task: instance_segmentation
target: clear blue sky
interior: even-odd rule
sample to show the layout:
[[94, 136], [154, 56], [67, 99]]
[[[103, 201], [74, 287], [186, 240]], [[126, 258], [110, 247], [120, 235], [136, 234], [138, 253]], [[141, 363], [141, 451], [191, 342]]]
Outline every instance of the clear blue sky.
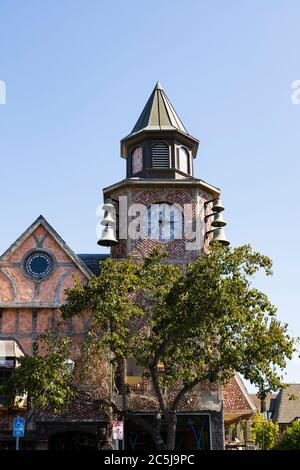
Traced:
[[[228, 224], [227, 233], [233, 245], [250, 242], [254, 248], [270, 256], [274, 261], [274, 276], [270, 279], [257, 278], [258, 287], [265, 290], [279, 309], [280, 318], [289, 323], [291, 333], [300, 336], [299, 298], [300, 260], [299, 240], [300, 228], [298, 187], [299, 183], [300, 107], [291, 103], [291, 83], [300, 78], [300, 1], [254, 0], [244, 1], [154, 0], [150, 1], [50, 0], [0, 0], [0, 80], [5, 81], [7, 89], [7, 105], [0, 105], [0, 203], [1, 223], [0, 252], [4, 251], [41, 212], [76, 252], [97, 252], [99, 248], [96, 244], [96, 208], [102, 198], [101, 189], [121, 179], [125, 176], [125, 164], [119, 155], [119, 142], [132, 128], [156, 81], [160, 81], [178, 113], [191, 134], [200, 139], [200, 147], [195, 166], [196, 175], [222, 189]], [[288, 380], [300, 382], [299, 360], [288, 367]]]

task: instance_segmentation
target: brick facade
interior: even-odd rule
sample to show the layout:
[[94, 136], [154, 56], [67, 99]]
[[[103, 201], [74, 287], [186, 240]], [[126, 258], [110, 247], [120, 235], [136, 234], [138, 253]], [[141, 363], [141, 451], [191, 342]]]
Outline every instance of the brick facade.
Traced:
[[[159, 183], [155, 189], [145, 184], [142, 188], [133, 186], [126, 182], [126, 187], [123, 189], [105, 191], [105, 196], [109, 195], [116, 202], [120, 196], [126, 196], [128, 201], [128, 205], [135, 204], [142, 204], [148, 208], [153, 204], [165, 203], [170, 205], [175, 204], [179, 205], [183, 211], [185, 205], [190, 205], [188, 212], [192, 220], [192, 227], [193, 233], [196, 229], [195, 214], [198, 209], [200, 224], [200, 245], [199, 250], [187, 250], [187, 242], [192, 242], [196, 239], [186, 239], [184, 233], [181, 239], [170, 240], [164, 244], [164, 249], [167, 251], [169, 260], [175, 262], [179, 262], [185, 264], [195, 258], [200, 251], [206, 248], [210, 238], [205, 239], [205, 232], [210, 229], [210, 220], [205, 227], [204, 218], [205, 203], [215, 196], [200, 189], [192, 183], [190, 187], [178, 185], [173, 188], [168, 188], [162, 189]], [[142, 258], [148, 255], [156, 246], [161, 244], [159, 240], [144, 239], [132, 240], [129, 238], [126, 240], [119, 240], [118, 244], [112, 247], [111, 251], [111, 255], [113, 259], [125, 258], [130, 255], [134, 258]], [[119, 205], [114, 201], [116, 209]]]
[[252, 411], [249, 403], [237, 382], [235, 377], [232, 377], [229, 381], [224, 389], [224, 407], [226, 412], [235, 411], [248, 410]]
[[[199, 238], [199, 243], [196, 249], [191, 250], [187, 249], [187, 242], [192, 242], [196, 239], [186, 239], [184, 233], [181, 239], [170, 240], [163, 242], [163, 246], [168, 254], [168, 262], [180, 264], [185, 268], [187, 264], [198, 256], [201, 251], [206, 251], [210, 238], [206, 239], [205, 234], [210, 228], [210, 220], [205, 226], [205, 203], [217, 196], [215, 191], [210, 192], [203, 188], [199, 180], [192, 179], [188, 182], [175, 181], [172, 185], [157, 181], [140, 181], [139, 184], [133, 183], [129, 180], [120, 183], [118, 188], [107, 188], [104, 192], [105, 197], [111, 197], [118, 216], [118, 202], [120, 196], [126, 196], [128, 207], [133, 204], [142, 204], [148, 208], [153, 204], [166, 203], [172, 205], [177, 203], [183, 210], [185, 205], [189, 205], [189, 215], [192, 221], [192, 232], [198, 230]], [[224, 443], [223, 404], [222, 385], [216, 384], [201, 384], [183, 398], [179, 407], [180, 412], [195, 414], [208, 414], [210, 418], [211, 434], [211, 449], [224, 449]], [[130, 257], [136, 259], [143, 258], [149, 255], [156, 246], [161, 245], [161, 241], [141, 238], [132, 241], [129, 236], [127, 240], [121, 240], [111, 248], [111, 255], [114, 260]], [[133, 389], [129, 399], [131, 408], [140, 412], [157, 412], [159, 408], [156, 396], [149, 381], [145, 380], [141, 387]], [[199, 216], [200, 226], [196, 227], [196, 212]], [[170, 392], [170, 400], [177, 393], [174, 389], [174, 393]], [[132, 220], [128, 216], [128, 224]]]
[[[24, 353], [31, 354], [34, 341], [39, 334], [58, 329], [63, 334], [72, 334], [75, 343], [81, 338], [88, 325], [88, 317], [71, 319], [67, 324], [61, 318], [59, 307], [65, 300], [65, 289], [74, 286], [74, 275], [82, 284], [88, 281], [88, 269], [84, 272], [74, 256], [70, 257], [63, 244], [56, 240], [54, 233], [48, 230], [48, 224], [41, 219], [33, 230], [23, 234], [22, 239], [16, 242], [0, 259], [0, 339], [9, 337], [17, 341]], [[31, 279], [24, 268], [24, 261], [28, 255], [36, 250], [42, 250], [46, 253], [50, 254], [53, 261], [53, 268], [50, 276], [40, 281]]]

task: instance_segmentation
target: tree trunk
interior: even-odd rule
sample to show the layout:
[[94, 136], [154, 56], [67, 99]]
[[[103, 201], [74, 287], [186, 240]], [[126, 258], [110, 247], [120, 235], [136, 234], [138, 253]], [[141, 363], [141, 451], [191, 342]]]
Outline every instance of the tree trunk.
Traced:
[[131, 414], [128, 418], [138, 426], [142, 427], [145, 430], [150, 434], [153, 440], [155, 445], [158, 450], [167, 450], [166, 444], [164, 442], [161, 436], [160, 431], [160, 427], [161, 429], [160, 423], [150, 424], [147, 420], [137, 415]]
[[160, 418], [158, 421], [157, 419], [155, 433], [156, 435], [154, 439], [155, 440], [155, 444], [158, 450], [166, 450], [166, 445], [162, 438], [161, 433], [161, 423]]
[[266, 414], [267, 410], [266, 402], [266, 398], [265, 396], [261, 398], [261, 412], [263, 415], [265, 419], [267, 412]]
[[155, 432], [152, 436], [154, 440], [155, 445], [158, 451], [159, 450], [165, 450], [167, 449], [166, 445], [161, 436], [159, 426], [158, 426], [155, 431]]
[[177, 421], [177, 416], [176, 411], [169, 411], [168, 416], [167, 438], [167, 449], [170, 450], [175, 450], [176, 433]]

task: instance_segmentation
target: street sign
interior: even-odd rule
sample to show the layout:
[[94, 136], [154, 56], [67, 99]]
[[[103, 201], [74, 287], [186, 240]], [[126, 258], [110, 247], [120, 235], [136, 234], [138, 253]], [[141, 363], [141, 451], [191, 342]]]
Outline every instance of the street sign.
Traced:
[[20, 437], [24, 437], [25, 425], [25, 419], [20, 417], [16, 417], [14, 418], [13, 437], [19, 438]]
[[118, 421], [114, 420], [112, 424], [113, 435], [113, 439], [116, 440], [123, 440], [124, 434], [124, 425], [123, 421]]

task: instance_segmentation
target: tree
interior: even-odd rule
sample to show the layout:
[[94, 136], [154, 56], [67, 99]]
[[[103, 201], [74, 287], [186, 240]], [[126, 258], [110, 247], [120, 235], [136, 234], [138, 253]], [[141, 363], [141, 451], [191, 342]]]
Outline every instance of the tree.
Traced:
[[290, 425], [289, 425], [283, 434], [281, 441], [273, 448], [276, 450], [300, 450], [300, 421], [295, 421]]
[[277, 439], [279, 430], [279, 426], [271, 420], [265, 419], [262, 413], [258, 413], [256, 416], [251, 419], [251, 433], [256, 445], [258, 445], [260, 450], [267, 450], [272, 449]]
[[27, 395], [28, 406], [33, 408], [39, 406], [51, 406], [55, 412], [59, 412], [63, 410], [74, 396], [73, 377], [73, 372], [68, 361], [72, 353], [72, 343], [70, 339], [56, 336], [51, 334], [47, 334], [39, 337], [34, 346], [33, 356], [18, 357], [18, 364], [11, 377], [2, 387], [2, 392], [4, 399], [4, 404], [10, 406], [15, 403], [16, 397], [20, 397]]
[[[231, 249], [216, 244], [207, 255], [202, 254], [184, 270], [178, 266], [168, 263], [163, 253], [156, 249], [148, 258], [138, 261], [131, 260], [115, 261], [108, 259], [102, 263], [100, 277], [92, 277], [85, 286], [76, 281], [75, 287], [67, 290], [67, 302], [61, 309], [65, 320], [88, 310], [92, 315], [91, 330], [87, 337], [88, 349], [92, 348], [94, 352], [86, 355], [85, 365], [97, 355], [97, 351], [105, 352], [107, 362], [111, 364], [114, 380], [122, 397], [122, 407], [113, 392], [102, 393], [98, 400], [99, 406], [109, 407], [114, 413], [132, 420], [150, 433], [158, 449], [174, 449], [178, 411], [184, 399], [195, 391], [198, 385], [204, 382], [215, 383], [225, 383], [237, 371], [258, 387], [261, 393], [276, 389], [282, 384], [278, 370], [285, 368], [286, 358], [291, 358], [295, 348], [294, 341], [287, 333], [287, 325], [282, 325], [276, 318], [276, 310], [266, 295], [253, 287], [249, 281], [260, 268], [270, 275], [272, 264], [269, 258], [253, 251], [249, 245]], [[126, 360], [134, 358], [144, 370], [144, 375], [152, 385], [153, 395], [149, 399], [158, 416], [163, 416], [167, 426], [166, 439], [162, 432], [160, 419], [149, 422], [135, 414], [126, 382]]]
[[[130, 260], [114, 262], [110, 259], [103, 262], [100, 277], [93, 277], [86, 286], [78, 285], [67, 291], [68, 303], [61, 308], [65, 319], [87, 310], [92, 311], [94, 332], [98, 332], [97, 341], [112, 352], [115, 370], [121, 371], [126, 358], [134, 358], [142, 365], [153, 386], [158, 403], [159, 411], [165, 416], [167, 423], [167, 440], [163, 440], [160, 430], [160, 422], [145, 426], [151, 434], [158, 448], [174, 449], [177, 418], [177, 412], [184, 397], [202, 382], [226, 382], [235, 372], [239, 372], [259, 388], [261, 393], [276, 389], [280, 386], [282, 380], [277, 370], [285, 368], [286, 358], [291, 358], [294, 351], [294, 341], [287, 333], [287, 325], [282, 325], [276, 318], [276, 309], [265, 294], [251, 286], [250, 280], [259, 269], [263, 269], [270, 276], [272, 264], [269, 258], [253, 251], [249, 245], [231, 249], [217, 245], [207, 254], [203, 254], [188, 266], [186, 274], [181, 268], [165, 262], [162, 252], [156, 251], [148, 258], [138, 262]], [[124, 373], [119, 375], [119, 390], [123, 397], [123, 408], [118, 410], [115, 403], [110, 403], [117, 413], [136, 419], [134, 412], [129, 406]], [[163, 374], [159, 366], [163, 364]]]

